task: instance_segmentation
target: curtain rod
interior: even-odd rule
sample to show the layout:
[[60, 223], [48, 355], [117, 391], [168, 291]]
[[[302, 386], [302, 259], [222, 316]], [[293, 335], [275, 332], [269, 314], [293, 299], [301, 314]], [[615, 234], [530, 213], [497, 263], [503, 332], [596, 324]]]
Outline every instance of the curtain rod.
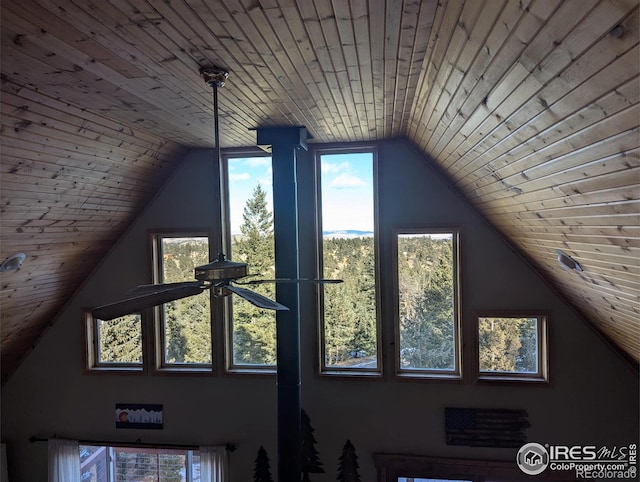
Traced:
[[[181, 450], [199, 450], [199, 446], [195, 445], [168, 444], [156, 443], [143, 443], [139, 438], [135, 441], [131, 442], [114, 441], [94, 440], [78, 440], [78, 444], [98, 446], [130, 447], [153, 448], [159, 448]], [[47, 442], [50, 438], [46, 438], [31, 436], [28, 441], [32, 443], [39, 442]], [[236, 445], [228, 442], [225, 446], [227, 451], [231, 452], [235, 451]], [[51, 438], [57, 438], [55, 435]]]

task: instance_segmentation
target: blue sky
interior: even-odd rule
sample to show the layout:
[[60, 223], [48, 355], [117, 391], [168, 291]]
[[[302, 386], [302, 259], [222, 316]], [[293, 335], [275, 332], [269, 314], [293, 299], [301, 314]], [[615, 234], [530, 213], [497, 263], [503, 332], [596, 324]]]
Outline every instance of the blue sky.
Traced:
[[[373, 231], [373, 168], [372, 155], [368, 153], [325, 154], [321, 158], [323, 213], [323, 231], [330, 231], [350, 229], [368, 231]], [[237, 233], [242, 222], [242, 212], [246, 202], [259, 183], [266, 192], [270, 210], [274, 209], [271, 203], [272, 193], [272, 175], [270, 157], [254, 157], [252, 158], [233, 158], [228, 160], [229, 189], [230, 199], [230, 218], [232, 233]]]

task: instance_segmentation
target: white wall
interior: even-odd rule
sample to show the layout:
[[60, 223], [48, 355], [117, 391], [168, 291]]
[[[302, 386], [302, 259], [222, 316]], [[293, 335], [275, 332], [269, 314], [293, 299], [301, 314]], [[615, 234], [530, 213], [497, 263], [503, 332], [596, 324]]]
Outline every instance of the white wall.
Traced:
[[[638, 441], [639, 412], [637, 375], [486, 225], [409, 144], [399, 141], [382, 144], [379, 153], [381, 243], [383, 279], [391, 280], [391, 230], [396, 226], [446, 224], [463, 226], [463, 324], [468, 327], [473, 309], [538, 309], [552, 312], [550, 386], [478, 386], [471, 384], [320, 378], [313, 373], [314, 342], [312, 291], [302, 291], [303, 406], [310, 416], [325, 474], [311, 475], [313, 481], [333, 481], [337, 475], [338, 456], [348, 437], [357, 449], [362, 481], [375, 481], [372, 452], [388, 452], [513, 460], [515, 450], [450, 447], [444, 443], [444, 406], [516, 408], [528, 410], [531, 427], [527, 432], [530, 441], [564, 444], [620, 445]], [[190, 444], [236, 443], [238, 449], [230, 455], [232, 482], [253, 481], [254, 459], [261, 444], [267, 449], [276, 476], [276, 395], [274, 378], [235, 377], [88, 375], [83, 372], [83, 329], [79, 310], [113, 300], [135, 285], [148, 282], [147, 230], [153, 228], [207, 228], [216, 213], [215, 171], [210, 151], [194, 151], [66, 308], [55, 323], [2, 390], [2, 441], [7, 443], [11, 482], [46, 481], [46, 443], [29, 444], [28, 437], [57, 435], [83, 439], [107, 439]], [[160, 431], [115, 430], [113, 416], [115, 403], [155, 403], [164, 404], [164, 429]], [[301, 206], [301, 252], [303, 276], [313, 275], [312, 208]], [[299, 163], [301, 203], [312, 201], [313, 166], [303, 153]], [[385, 334], [390, 335], [391, 307], [384, 309]], [[393, 352], [388, 335], [383, 346], [389, 363]], [[386, 283], [382, 298], [391, 300], [391, 285]]]

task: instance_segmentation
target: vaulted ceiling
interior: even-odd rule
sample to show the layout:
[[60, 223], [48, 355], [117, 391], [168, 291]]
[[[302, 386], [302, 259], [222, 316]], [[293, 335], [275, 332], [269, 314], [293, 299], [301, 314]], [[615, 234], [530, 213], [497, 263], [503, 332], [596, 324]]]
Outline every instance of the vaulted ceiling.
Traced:
[[[317, 142], [364, 141], [404, 136], [430, 157], [478, 209], [588, 321], [633, 362], [640, 360], [639, 83], [638, 0], [315, 0], [2, 0], [1, 21], [1, 260], [20, 251], [28, 255], [20, 271], [1, 274], [2, 380], [12, 373], [78, 287], [191, 148], [212, 146], [212, 94], [199, 75], [200, 66], [216, 65], [230, 71], [230, 80], [220, 93], [221, 147], [255, 145], [255, 135], [249, 127], [304, 124]], [[585, 271], [571, 273], [559, 267], [554, 250], [560, 248], [579, 262]]]

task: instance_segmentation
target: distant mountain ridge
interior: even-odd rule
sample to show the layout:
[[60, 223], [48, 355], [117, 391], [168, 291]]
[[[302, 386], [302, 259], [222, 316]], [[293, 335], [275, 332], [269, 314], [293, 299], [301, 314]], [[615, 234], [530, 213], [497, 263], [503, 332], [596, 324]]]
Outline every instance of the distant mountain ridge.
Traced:
[[358, 230], [346, 229], [348, 230], [333, 230], [323, 231], [323, 237], [328, 238], [345, 238], [368, 237], [372, 237], [375, 233], [372, 231]]

